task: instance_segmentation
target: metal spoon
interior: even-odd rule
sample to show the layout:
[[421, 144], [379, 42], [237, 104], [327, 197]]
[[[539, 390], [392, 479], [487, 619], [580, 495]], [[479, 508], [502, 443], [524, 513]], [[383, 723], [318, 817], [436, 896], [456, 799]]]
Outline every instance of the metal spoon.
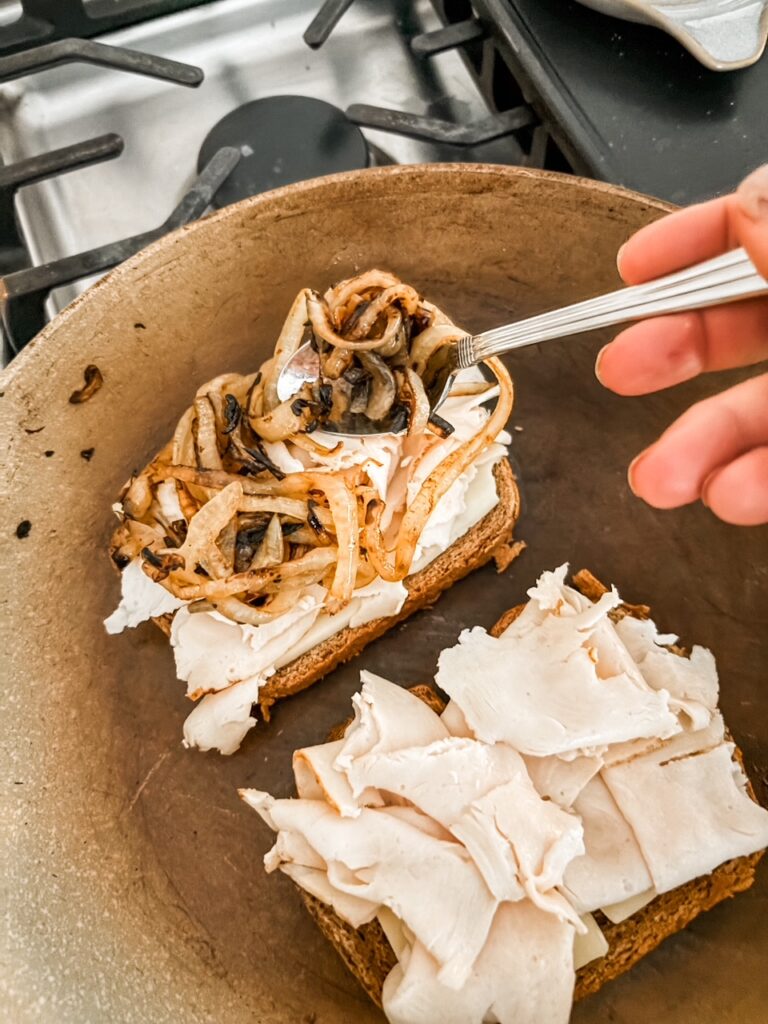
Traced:
[[[702, 308], [768, 293], [768, 281], [759, 274], [744, 249], [740, 248], [712, 259], [641, 285], [622, 288], [610, 293], [475, 335], [462, 337], [441, 347], [427, 366], [424, 381], [432, 413], [436, 412], [447, 397], [458, 372], [498, 355], [544, 341], [648, 317]], [[281, 401], [288, 399], [305, 383], [317, 380], [319, 373], [319, 358], [308, 343], [299, 349], [282, 370], [277, 383], [277, 394]], [[390, 421], [373, 422], [363, 415], [347, 415], [339, 424], [325, 424], [325, 429], [347, 436], [393, 433]]]

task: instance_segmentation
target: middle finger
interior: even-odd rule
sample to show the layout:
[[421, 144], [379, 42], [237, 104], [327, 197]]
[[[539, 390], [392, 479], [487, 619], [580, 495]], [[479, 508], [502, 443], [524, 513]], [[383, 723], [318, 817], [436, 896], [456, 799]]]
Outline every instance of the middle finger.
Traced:
[[675, 385], [704, 372], [754, 364], [768, 357], [768, 298], [758, 298], [704, 310], [657, 317], [639, 322], [624, 330], [598, 354], [595, 370], [599, 379], [605, 386], [622, 395], [644, 394]]

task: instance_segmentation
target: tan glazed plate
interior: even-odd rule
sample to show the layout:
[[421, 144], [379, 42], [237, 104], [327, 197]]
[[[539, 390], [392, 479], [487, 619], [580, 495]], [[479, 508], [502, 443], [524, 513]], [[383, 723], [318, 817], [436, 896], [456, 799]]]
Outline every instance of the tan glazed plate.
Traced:
[[[472, 330], [615, 287], [615, 251], [632, 231], [666, 211], [659, 202], [609, 186], [546, 173], [489, 166], [430, 165], [366, 171], [296, 185], [229, 207], [158, 242], [110, 274], [59, 315], [4, 373], [2, 386], [3, 701], [2, 935], [0, 1016], [13, 1024], [257, 1024], [366, 1024], [383, 1020], [312, 924], [287, 878], [264, 875], [261, 861], [272, 836], [236, 796], [238, 785], [289, 795], [292, 749], [321, 740], [346, 715], [362, 666], [408, 684], [431, 678], [438, 654], [468, 624], [489, 625], [519, 600], [540, 572], [567, 560], [617, 584], [628, 601], [650, 601], [662, 628], [713, 648], [720, 664], [723, 709], [764, 804], [768, 771], [768, 531], [722, 525], [701, 507], [657, 513], [633, 498], [625, 483], [626, 463], [685, 407], [735, 376], [704, 379], [645, 399], [621, 399], [602, 390], [591, 370], [604, 336], [596, 334], [523, 350], [508, 362], [517, 386], [513, 453], [522, 481], [524, 508], [518, 532], [529, 548], [504, 576], [486, 567], [319, 685], [278, 707], [270, 724], [258, 723], [238, 753], [229, 758], [182, 749], [179, 736], [188, 707], [165, 638], [150, 624], [111, 638], [101, 624], [118, 599], [119, 583], [106, 555], [113, 500], [125, 478], [162, 444], [199, 383], [223, 371], [250, 371], [268, 354], [293, 295], [303, 284], [319, 287], [373, 265], [393, 270]], [[624, 976], [575, 1008], [573, 1021], [758, 1024], [768, 1004], [768, 873], [763, 866], [753, 890], [707, 913]], [[69, 402], [91, 363], [100, 369], [104, 385], [84, 404]]]

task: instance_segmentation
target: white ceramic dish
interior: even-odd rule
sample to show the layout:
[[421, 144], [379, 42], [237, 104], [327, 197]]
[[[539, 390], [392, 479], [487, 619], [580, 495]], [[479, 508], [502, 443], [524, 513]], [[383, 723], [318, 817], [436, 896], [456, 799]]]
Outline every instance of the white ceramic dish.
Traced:
[[604, 13], [628, 20], [660, 27], [674, 37], [705, 66], [714, 70], [731, 70], [755, 63], [762, 56], [768, 37], [768, 0], [666, 0], [660, 3], [653, 0], [581, 0], [585, 5]]

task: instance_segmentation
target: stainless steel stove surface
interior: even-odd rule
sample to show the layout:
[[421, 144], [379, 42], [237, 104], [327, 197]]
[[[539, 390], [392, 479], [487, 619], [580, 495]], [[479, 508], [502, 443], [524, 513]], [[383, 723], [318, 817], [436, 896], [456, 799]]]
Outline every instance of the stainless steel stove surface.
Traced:
[[[16, 198], [17, 214], [32, 263], [40, 264], [155, 227], [164, 220], [196, 175], [199, 149], [212, 127], [224, 116], [254, 98], [286, 94], [313, 97], [342, 109], [359, 102], [437, 117], [463, 124], [488, 117], [488, 108], [456, 50], [425, 59], [416, 57], [409, 48], [410, 37], [441, 26], [428, 0], [356, 0], [320, 50], [310, 50], [301, 38], [319, 5], [319, 0], [221, 0], [99, 37], [101, 41], [200, 66], [206, 74], [202, 85], [193, 89], [84, 64], [72, 64], [31, 75], [0, 87], [0, 157], [7, 164], [107, 132], [117, 132], [126, 142], [121, 157], [21, 189]], [[473, 148], [437, 145], [379, 131], [365, 130], [375, 161], [404, 163], [463, 159], [520, 163], [520, 148], [511, 137]], [[85, 279], [52, 292], [48, 308], [55, 313], [92, 282]]]

